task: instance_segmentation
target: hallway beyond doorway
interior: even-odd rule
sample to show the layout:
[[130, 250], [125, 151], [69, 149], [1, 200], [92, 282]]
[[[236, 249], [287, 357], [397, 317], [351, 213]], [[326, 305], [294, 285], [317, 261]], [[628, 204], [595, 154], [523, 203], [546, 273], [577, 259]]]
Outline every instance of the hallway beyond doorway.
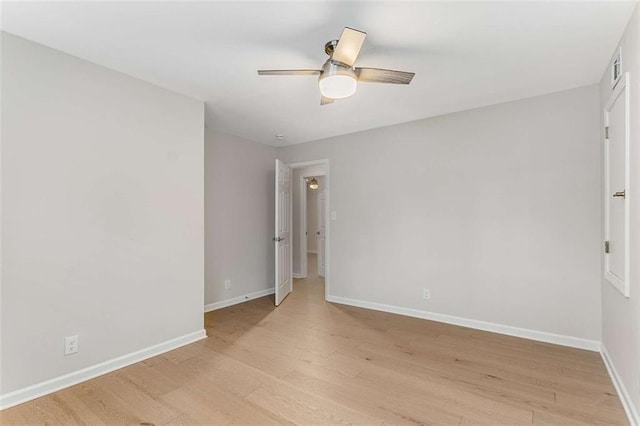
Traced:
[[308, 298], [314, 298], [316, 297], [324, 299], [325, 295], [325, 278], [318, 275], [317, 260], [317, 254], [313, 253], [307, 253], [308, 270], [308, 274], [306, 278], [296, 279], [293, 280], [294, 294], [301, 293], [296, 295], [297, 296]]

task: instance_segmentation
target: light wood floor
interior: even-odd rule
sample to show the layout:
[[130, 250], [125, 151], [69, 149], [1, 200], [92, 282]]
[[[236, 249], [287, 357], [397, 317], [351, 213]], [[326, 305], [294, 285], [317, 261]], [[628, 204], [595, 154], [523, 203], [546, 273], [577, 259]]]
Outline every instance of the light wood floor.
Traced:
[[272, 296], [206, 314], [207, 339], [0, 413], [1, 424], [231, 424], [263, 425], [274, 424], [440, 424], [444, 425], [495, 424], [628, 424], [599, 354], [422, 320], [324, 302], [324, 285], [321, 279], [314, 277], [295, 282], [294, 291], [279, 308], [274, 308]]

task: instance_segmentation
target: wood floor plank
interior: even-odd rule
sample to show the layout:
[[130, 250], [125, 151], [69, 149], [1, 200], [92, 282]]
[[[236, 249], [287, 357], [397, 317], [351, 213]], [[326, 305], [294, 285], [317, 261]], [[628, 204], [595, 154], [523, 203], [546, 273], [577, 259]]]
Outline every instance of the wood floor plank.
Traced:
[[[163, 396], [162, 401], [177, 409], [187, 411], [191, 424], [241, 424], [272, 425], [281, 424], [276, 417], [265, 411], [224, 390], [209, 386], [202, 382], [195, 382], [173, 391]], [[184, 422], [184, 418], [178, 422]]]
[[567, 394], [560, 392], [556, 392], [556, 405], [561, 408], [570, 410], [583, 412], [591, 416], [595, 419], [602, 419], [605, 423], [620, 424], [626, 423], [626, 417], [622, 409], [620, 401], [616, 394], [604, 393], [592, 398], [588, 398]]
[[134, 405], [128, 405], [127, 402], [118, 397], [119, 388], [111, 388], [105, 385], [104, 376], [81, 384], [73, 387], [72, 390], [77, 397], [93, 414], [101, 419], [101, 423], [106, 424], [137, 424], [147, 422], [145, 417], [146, 409], [141, 412], [136, 411], [137, 407]]
[[[294, 281], [294, 290], [277, 309], [269, 296], [205, 314], [204, 322], [209, 338], [1, 412], [0, 423], [5, 425], [192, 424], [234, 424], [257, 425], [287, 424], [502, 425], [564, 425], [627, 424], [626, 416], [599, 354], [591, 352], [446, 324], [324, 302], [324, 281], [316, 276]], [[308, 271], [316, 270], [312, 256]]]
[[372, 358], [371, 362], [373, 366], [366, 369], [359, 377], [369, 382], [371, 386], [383, 386], [397, 393], [408, 394], [419, 394], [424, 399], [435, 401], [438, 406], [454, 410], [458, 407], [464, 407], [468, 410], [472, 410], [485, 417], [489, 417], [509, 423], [523, 424], [532, 422], [532, 410], [526, 407], [516, 406], [503, 399], [495, 398], [490, 389], [467, 383], [450, 377], [444, 372], [440, 375], [426, 374], [415, 368], [402, 369], [393, 368], [392, 360], [380, 357]]
[[322, 397], [297, 390], [293, 387], [264, 385], [244, 398], [255, 404], [294, 424], [321, 425], [345, 424], [360, 425], [371, 425], [382, 424], [382, 421], [356, 410]]
[[306, 365], [299, 368], [284, 379], [302, 388], [312, 390], [313, 392], [338, 401], [342, 401], [367, 413], [374, 413], [381, 419], [392, 424], [412, 423], [417, 424], [458, 424], [462, 416], [455, 410], [448, 410], [444, 408], [437, 402], [424, 397], [420, 392], [402, 393], [385, 386], [381, 387], [360, 378], [350, 378], [333, 371], [319, 367]]

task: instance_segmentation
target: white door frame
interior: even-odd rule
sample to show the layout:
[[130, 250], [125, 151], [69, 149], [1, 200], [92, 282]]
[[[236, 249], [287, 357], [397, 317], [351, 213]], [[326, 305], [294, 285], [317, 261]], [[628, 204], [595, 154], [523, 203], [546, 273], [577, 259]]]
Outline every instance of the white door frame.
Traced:
[[[330, 163], [328, 159], [322, 159], [309, 161], [292, 163], [286, 165], [292, 169], [304, 168], [312, 166], [323, 165], [325, 170], [325, 189], [326, 193], [325, 210], [326, 225], [325, 232], [325, 301], [329, 293], [330, 283], [330, 221]], [[301, 188], [299, 196], [301, 201], [300, 216], [299, 221], [300, 225], [299, 234], [301, 265], [301, 273], [302, 277], [306, 277], [308, 273], [307, 256], [306, 213], [307, 208], [306, 203], [306, 183], [304, 180], [305, 176], [301, 176]], [[315, 173], [314, 176], [322, 176], [322, 174]]]

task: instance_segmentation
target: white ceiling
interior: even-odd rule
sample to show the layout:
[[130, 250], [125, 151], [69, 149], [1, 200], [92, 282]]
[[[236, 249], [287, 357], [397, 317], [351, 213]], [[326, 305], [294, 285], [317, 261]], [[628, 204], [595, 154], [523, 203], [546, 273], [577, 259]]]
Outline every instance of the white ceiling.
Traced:
[[[636, 2], [305, 2], [84, 2], [2, 2], [2, 26], [4, 30], [142, 79], [206, 101], [207, 127], [271, 145], [294, 144], [594, 83], [600, 79]], [[322, 47], [327, 41], [338, 38], [345, 25], [369, 32], [356, 66], [390, 68], [417, 73], [410, 86], [362, 83], [353, 97], [321, 107], [316, 76], [285, 77], [257, 76], [256, 69], [320, 68], [326, 57]], [[277, 132], [285, 136], [283, 143], [275, 138]]]

